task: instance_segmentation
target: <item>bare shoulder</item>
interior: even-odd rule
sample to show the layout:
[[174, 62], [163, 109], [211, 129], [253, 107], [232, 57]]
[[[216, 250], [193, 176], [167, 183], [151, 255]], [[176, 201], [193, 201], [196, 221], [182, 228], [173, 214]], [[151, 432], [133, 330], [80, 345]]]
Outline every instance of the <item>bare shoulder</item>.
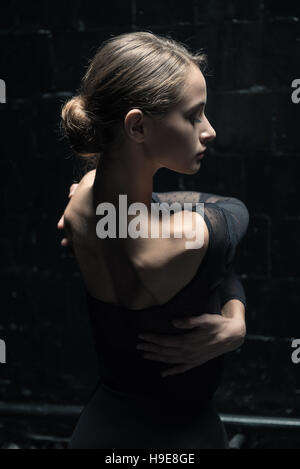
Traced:
[[209, 232], [204, 219], [200, 213], [187, 210], [181, 210], [162, 220], [154, 220], [150, 218], [146, 221], [148, 228], [147, 235], [143, 238], [132, 239], [128, 238], [127, 243], [128, 253], [132, 253], [140, 264], [155, 265], [158, 258], [159, 260], [159, 265], [165, 264], [177, 253], [185, 254], [189, 251], [193, 251], [193, 255], [199, 255], [201, 258], [201, 251], [206, 250], [209, 243]]
[[[187, 284], [192, 280], [200, 266], [206, 254], [209, 242], [209, 232], [206, 224], [201, 214], [187, 210], [182, 210], [170, 216], [170, 236], [165, 238], [161, 236], [157, 238], [148, 237], [147, 239], [129, 240], [127, 246], [130, 252], [129, 256], [141, 280], [145, 286], [160, 303], [166, 302], [176, 294]], [[166, 233], [165, 228], [161, 227], [161, 233]]]

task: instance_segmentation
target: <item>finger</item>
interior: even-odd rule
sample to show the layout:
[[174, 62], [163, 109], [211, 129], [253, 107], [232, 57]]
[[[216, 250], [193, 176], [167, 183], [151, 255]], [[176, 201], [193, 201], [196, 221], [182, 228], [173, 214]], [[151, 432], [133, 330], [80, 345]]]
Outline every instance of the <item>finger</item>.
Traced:
[[148, 342], [155, 343], [155, 344], [167, 347], [180, 347], [184, 342], [182, 336], [169, 336], [157, 334], [142, 333], [144, 334], [138, 334], [138, 338], [145, 340]]
[[72, 183], [69, 189], [69, 194], [70, 192], [71, 194], [72, 190], [73, 192], [76, 187], [76, 183]]
[[157, 334], [139, 334], [138, 337], [152, 344], [161, 345], [159, 346], [177, 349], [181, 349], [186, 346], [194, 343], [199, 344], [207, 342], [209, 339], [211, 334], [207, 331], [204, 332], [197, 329], [193, 331], [188, 333], [173, 336], [168, 336]]
[[76, 190], [78, 186], [78, 183], [73, 183], [70, 187], [69, 194], [69, 198], [71, 198]]
[[178, 328], [191, 329], [197, 327], [212, 327], [216, 325], [220, 320], [220, 317], [216, 314], [202, 314], [202, 315], [185, 318], [176, 319], [172, 321], [173, 326], [177, 327]]
[[65, 246], [64, 247], [68, 245], [69, 244], [69, 240], [67, 238], [63, 238], [61, 241], [61, 246]]
[[177, 364], [184, 363], [185, 365], [186, 361], [183, 359], [179, 359], [175, 357], [165, 356], [160, 355], [152, 353], [147, 353], [143, 355], [143, 358], [148, 359], [155, 361], [160, 361], [160, 362]]
[[180, 365], [164, 370], [161, 374], [161, 376], [164, 377], [176, 374], [179, 374], [191, 369], [195, 367], [195, 365]]
[[148, 342], [164, 347], [172, 348], [176, 349], [180, 349], [189, 345], [194, 344], [200, 345], [206, 342], [214, 335], [207, 331], [203, 331], [196, 329], [190, 332], [174, 336], [166, 336], [155, 334], [139, 334], [138, 337]]
[[200, 353], [200, 358], [194, 359], [193, 359], [192, 363], [190, 359], [188, 363], [187, 363], [179, 365], [175, 367], [169, 368], [160, 373], [162, 377], [164, 377], [170, 375], [181, 373], [194, 368], [202, 365], [206, 363], [210, 360], [215, 358], [220, 355], [219, 354], [218, 352], [214, 351], [210, 352], [212, 353], [207, 354], [207, 353], [202, 355], [202, 357]]
[[194, 344], [189, 344], [184, 349], [183, 347], [175, 348], [173, 347], [169, 348], [158, 346], [154, 344], [149, 343], [145, 344], [138, 344], [136, 347], [137, 350], [140, 350], [164, 357], [171, 357], [176, 359], [176, 363], [184, 362], [185, 363], [189, 362], [189, 363], [197, 361], [202, 360], [206, 361], [207, 353], [207, 344], [200, 344], [197, 342]]
[[191, 329], [197, 327], [198, 327], [198, 323], [196, 322], [194, 318], [187, 318], [183, 319], [177, 320], [172, 321], [173, 326], [177, 328], [187, 329]]
[[64, 227], [64, 215], [62, 215], [62, 216], [57, 224], [57, 228], [59, 229], [63, 229]]
[[173, 347], [166, 347], [154, 344], [148, 343], [141, 343], [136, 346], [137, 351], [138, 350], [142, 350], [144, 351], [151, 352], [163, 355], [172, 356], [178, 356], [178, 349]]

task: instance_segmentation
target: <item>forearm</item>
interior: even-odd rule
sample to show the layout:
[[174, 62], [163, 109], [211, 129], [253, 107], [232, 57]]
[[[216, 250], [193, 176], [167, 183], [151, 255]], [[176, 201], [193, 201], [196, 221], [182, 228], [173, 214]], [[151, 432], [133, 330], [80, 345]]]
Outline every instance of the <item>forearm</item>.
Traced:
[[229, 301], [225, 304], [221, 310], [221, 313], [224, 318], [228, 319], [228, 326], [229, 328], [227, 333], [228, 339], [227, 338], [231, 350], [234, 350], [242, 345], [244, 341], [246, 334], [246, 329], [245, 308], [242, 302], [234, 299]]
[[221, 310], [222, 315], [227, 317], [230, 318], [234, 318], [242, 320], [240, 321], [245, 321], [245, 307], [243, 303], [239, 300], [235, 299], [232, 299], [225, 303]]
[[220, 298], [221, 312], [222, 316], [230, 320], [232, 325], [233, 337], [235, 334], [238, 338], [238, 344], [242, 344], [246, 334], [246, 319], [245, 315], [246, 311], [246, 297], [244, 288], [233, 268], [232, 265], [220, 285]]
[[233, 197], [229, 197], [221, 196], [216, 194], [196, 191], [187, 191], [181, 190], [183, 191], [174, 191], [162, 192], [156, 193], [161, 202], [166, 202], [170, 204], [174, 202], [178, 202], [182, 204], [185, 203], [201, 203], [199, 202], [214, 203], [219, 202], [230, 199], [233, 199]]
[[170, 191], [166, 192], [161, 192], [157, 193], [158, 199], [159, 197], [160, 202], [165, 202], [169, 204], [171, 204], [175, 202], [179, 202], [180, 204], [187, 203], [199, 203], [200, 201], [201, 196], [201, 192], [195, 191]]

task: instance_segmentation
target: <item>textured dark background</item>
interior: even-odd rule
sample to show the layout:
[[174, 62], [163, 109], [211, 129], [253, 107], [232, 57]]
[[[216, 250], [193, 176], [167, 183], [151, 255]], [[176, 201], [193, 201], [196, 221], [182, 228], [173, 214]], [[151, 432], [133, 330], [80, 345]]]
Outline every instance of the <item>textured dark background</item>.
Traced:
[[291, 103], [292, 81], [300, 76], [300, 3], [292, 1], [252, 0], [244, 3], [239, 0], [151, 1], [140, 0], [80, 1], [16, 1], [1, 4], [0, 27], [0, 76], [7, 84], [7, 104], [0, 104], [1, 192], [0, 270], [1, 298], [0, 337], [7, 343], [7, 365], [0, 365], [0, 401], [15, 403], [85, 404], [97, 379], [95, 353], [86, 312], [81, 279], [74, 261], [60, 244], [61, 235], [55, 227], [67, 200], [68, 186], [77, 178], [77, 170], [68, 148], [58, 138], [59, 111], [64, 100], [76, 92], [88, 61], [104, 39], [119, 33], [145, 29], [174, 37], [194, 49], [205, 48], [209, 58], [210, 74], [207, 78], [208, 92], [207, 114], [217, 132], [217, 137], [196, 176], [185, 176], [162, 169], [155, 177], [154, 191], [190, 189], [237, 197], [244, 201], [250, 212], [249, 229], [238, 250], [237, 267], [247, 294], [247, 338], [242, 348], [228, 355], [224, 382], [217, 394], [220, 412], [300, 417], [300, 366], [291, 362], [291, 339], [300, 337], [300, 280], [299, 257], [300, 221], [299, 202], [300, 141], [299, 137], [300, 105]]

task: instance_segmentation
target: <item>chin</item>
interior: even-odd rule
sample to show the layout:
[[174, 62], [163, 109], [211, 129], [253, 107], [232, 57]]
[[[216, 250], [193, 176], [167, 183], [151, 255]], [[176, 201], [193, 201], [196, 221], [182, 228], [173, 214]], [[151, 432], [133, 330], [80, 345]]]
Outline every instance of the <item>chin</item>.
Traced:
[[195, 164], [194, 162], [194, 164], [189, 167], [190, 168], [185, 168], [181, 171], [180, 172], [184, 174], [188, 174], [192, 175], [197, 173], [200, 170], [201, 164], [197, 163]]
[[183, 174], [192, 175], [198, 172], [201, 166], [201, 162], [200, 161], [196, 162], [194, 161], [188, 166], [182, 167], [166, 166], [165, 167], [170, 170], [176, 172], [180, 174]]
[[199, 167], [197, 168], [191, 169], [193, 168], [187, 169], [180, 169], [168, 168], [171, 170], [180, 174], [192, 175], [197, 173], [200, 169]]

